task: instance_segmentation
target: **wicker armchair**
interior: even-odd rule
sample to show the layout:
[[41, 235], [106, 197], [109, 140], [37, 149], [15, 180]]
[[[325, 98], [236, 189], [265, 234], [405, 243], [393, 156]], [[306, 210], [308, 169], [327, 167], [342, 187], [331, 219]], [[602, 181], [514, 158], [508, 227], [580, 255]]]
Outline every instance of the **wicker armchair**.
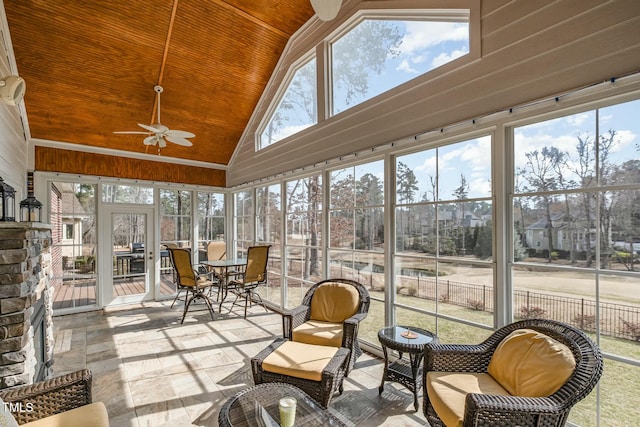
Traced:
[[304, 341], [296, 337], [296, 328], [304, 327], [312, 318], [312, 300], [317, 289], [327, 284], [341, 284], [353, 286], [356, 289], [359, 296], [359, 303], [356, 312], [352, 316], [342, 320], [342, 338], [340, 346], [351, 350], [349, 356], [346, 375], [350, 372], [354, 365], [358, 357], [362, 354], [357, 337], [360, 322], [366, 318], [369, 309], [370, 301], [370, 297], [368, 292], [364, 286], [355, 281], [347, 279], [329, 279], [317, 283], [310, 288], [305, 295], [301, 305], [291, 310], [283, 312], [283, 332], [284, 338], [291, 340], [305, 342], [311, 344], [334, 345], [322, 342], [322, 337], [318, 336], [312, 341]]
[[529, 319], [510, 324], [496, 331], [485, 341], [477, 345], [461, 345], [427, 344], [425, 351], [425, 363], [423, 381], [424, 414], [431, 426], [443, 426], [444, 424], [435, 411], [427, 390], [427, 373], [431, 371], [470, 373], [487, 373], [489, 364], [497, 347], [508, 335], [517, 330], [530, 329], [554, 339], [569, 348], [575, 359], [575, 369], [568, 379], [557, 391], [546, 397], [528, 397], [474, 393], [466, 394], [462, 426], [491, 425], [548, 426], [564, 426], [572, 406], [588, 395], [598, 382], [603, 372], [603, 360], [600, 350], [583, 332], [572, 326], [551, 320]]
[[[7, 403], [11, 403], [14, 407], [22, 409], [11, 413], [20, 425], [53, 416], [58, 417], [56, 421], [52, 418], [50, 425], [90, 425], [96, 427], [109, 425], [106, 409], [101, 402], [93, 403], [91, 391], [92, 375], [89, 370], [84, 369], [29, 385], [20, 386], [0, 391], [0, 398]], [[85, 419], [88, 415], [92, 419]]]

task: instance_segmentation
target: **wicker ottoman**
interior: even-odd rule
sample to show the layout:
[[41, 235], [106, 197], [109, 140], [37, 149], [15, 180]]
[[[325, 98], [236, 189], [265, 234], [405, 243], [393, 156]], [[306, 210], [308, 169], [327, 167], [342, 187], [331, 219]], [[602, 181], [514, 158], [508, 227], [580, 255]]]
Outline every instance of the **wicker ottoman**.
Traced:
[[343, 390], [343, 381], [347, 367], [349, 349], [314, 345], [289, 341], [280, 337], [250, 360], [255, 384], [278, 382], [291, 384], [303, 390], [324, 407], [328, 407], [330, 400], [337, 390], [341, 394]]

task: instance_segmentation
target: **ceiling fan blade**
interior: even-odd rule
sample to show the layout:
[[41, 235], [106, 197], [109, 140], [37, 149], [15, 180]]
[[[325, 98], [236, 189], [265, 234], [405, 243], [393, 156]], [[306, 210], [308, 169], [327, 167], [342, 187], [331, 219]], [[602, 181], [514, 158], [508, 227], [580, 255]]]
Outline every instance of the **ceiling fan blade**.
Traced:
[[115, 131], [112, 133], [117, 134], [124, 134], [149, 135], [150, 133], [151, 132], [133, 131]]
[[159, 148], [165, 148], [166, 146], [166, 142], [164, 138], [160, 137], [158, 137], [158, 139], [159, 145], [158, 143]]
[[195, 134], [189, 132], [178, 130], [170, 130], [165, 134], [171, 136], [183, 138], [191, 138], [195, 137]]
[[157, 131], [159, 130], [149, 125], [142, 124], [138, 123], [139, 126], [149, 131], [150, 132], [155, 133], [159, 132]]
[[186, 139], [182, 138], [182, 137], [171, 134], [166, 134], [164, 137], [169, 141], [176, 144], [183, 146], [192, 146], [192, 143]]
[[154, 135], [146, 137], [143, 142], [144, 144], [145, 145], [156, 145], [158, 141], [158, 136]]

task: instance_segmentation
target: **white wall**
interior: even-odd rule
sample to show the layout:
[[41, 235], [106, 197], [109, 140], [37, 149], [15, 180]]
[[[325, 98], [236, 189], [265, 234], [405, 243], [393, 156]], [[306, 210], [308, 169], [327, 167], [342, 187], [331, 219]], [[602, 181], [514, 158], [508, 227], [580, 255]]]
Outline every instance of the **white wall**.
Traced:
[[[337, 20], [327, 23], [311, 23], [292, 38], [234, 154], [227, 173], [227, 186], [233, 186], [319, 163], [463, 121], [481, 117], [499, 111], [632, 73], [640, 70], [640, 0], [555, 0], [538, 1], [516, 0], [429, 0], [406, 0], [366, 2], [351, 0], [346, 4]], [[480, 25], [478, 43], [479, 57], [457, 68], [440, 72], [435, 79], [430, 75], [419, 77], [390, 93], [384, 94], [256, 153], [255, 148], [255, 135], [258, 124], [291, 64], [337, 27], [341, 20], [360, 4], [378, 7], [394, 4], [409, 7], [436, 7], [471, 6], [472, 22]]]
[[[23, 100], [16, 107], [0, 103], [0, 175], [4, 181], [16, 189], [16, 216], [19, 216], [19, 203], [26, 195], [26, 174], [28, 163], [27, 125]], [[18, 74], [12, 47], [3, 2], [0, 9], [0, 79], [13, 74]], [[26, 96], [28, 96], [28, 82], [26, 82], [27, 88]]]

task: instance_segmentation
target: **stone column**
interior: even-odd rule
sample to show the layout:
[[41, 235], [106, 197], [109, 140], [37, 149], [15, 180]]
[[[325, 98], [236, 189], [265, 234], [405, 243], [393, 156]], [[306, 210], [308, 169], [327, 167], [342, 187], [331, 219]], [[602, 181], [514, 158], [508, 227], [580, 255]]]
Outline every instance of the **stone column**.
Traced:
[[38, 223], [0, 222], [0, 388], [6, 388], [18, 385], [33, 383], [36, 374], [37, 364], [34, 346], [34, 326], [32, 320], [36, 303], [43, 299], [44, 303], [44, 325], [44, 378], [52, 376], [53, 350], [53, 333], [52, 312], [53, 290], [50, 285], [51, 267], [51, 225]]

